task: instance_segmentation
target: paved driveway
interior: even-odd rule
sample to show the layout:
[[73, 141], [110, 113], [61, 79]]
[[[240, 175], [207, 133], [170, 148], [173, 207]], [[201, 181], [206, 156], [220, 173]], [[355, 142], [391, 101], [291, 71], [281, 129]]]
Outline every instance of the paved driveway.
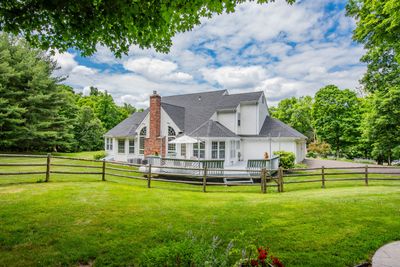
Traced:
[[[369, 172], [390, 173], [396, 173], [400, 175], [400, 167], [391, 167], [383, 166], [372, 164], [367, 164], [350, 162], [342, 161], [331, 160], [317, 159], [305, 159], [304, 162], [309, 168], [321, 168], [322, 166], [330, 168], [351, 167], [364, 167], [367, 165], [370, 167]], [[383, 168], [374, 168], [372, 167], [385, 167]], [[361, 171], [357, 169], [353, 171]]]

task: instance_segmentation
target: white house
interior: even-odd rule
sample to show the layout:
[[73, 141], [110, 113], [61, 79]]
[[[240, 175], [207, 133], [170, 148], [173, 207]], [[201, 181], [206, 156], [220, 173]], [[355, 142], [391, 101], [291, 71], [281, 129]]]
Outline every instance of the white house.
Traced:
[[[119, 161], [130, 161], [150, 155], [160, 155], [164, 157], [171, 157], [189, 159], [225, 159], [225, 165], [235, 164], [239, 161], [245, 161], [251, 159], [263, 159], [266, 151], [269, 155], [275, 151], [282, 150], [292, 152], [296, 155], [296, 162], [300, 162], [304, 159], [306, 152], [306, 137], [302, 134], [277, 119], [270, 117], [264, 92], [257, 92], [237, 94], [229, 94], [227, 90], [160, 97], [155, 90], [150, 97], [150, 108], [133, 114], [105, 134], [105, 147], [109, 158]], [[183, 134], [199, 140], [199, 143], [189, 144], [174, 144], [168, 143]]]

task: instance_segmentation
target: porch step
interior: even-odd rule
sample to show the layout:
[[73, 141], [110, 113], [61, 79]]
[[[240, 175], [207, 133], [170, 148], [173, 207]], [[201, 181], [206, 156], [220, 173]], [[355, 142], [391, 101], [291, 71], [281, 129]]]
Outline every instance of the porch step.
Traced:
[[254, 183], [252, 178], [244, 179], [239, 180], [235, 179], [224, 178], [224, 182], [226, 185], [235, 184], [252, 184]]

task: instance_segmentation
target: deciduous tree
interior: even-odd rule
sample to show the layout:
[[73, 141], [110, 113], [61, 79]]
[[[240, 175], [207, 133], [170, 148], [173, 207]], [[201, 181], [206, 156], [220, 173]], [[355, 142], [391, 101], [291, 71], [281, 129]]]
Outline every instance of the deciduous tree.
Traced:
[[[237, 4], [246, 0], [166, 0], [162, 1], [156, 0], [138, 0], [134, 1], [124, 0], [51, 0], [47, 1], [39, 0], [22, 1], [14, 0], [1, 0], [0, 5], [0, 31], [21, 35], [25, 37], [30, 44], [46, 50], [50, 48], [65, 51], [69, 48], [76, 48], [82, 51], [83, 55], [90, 55], [94, 53], [98, 44], [108, 47], [118, 57], [123, 53], [127, 53], [131, 45], [138, 45], [142, 48], [148, 48], [152, 47], [159, 52], [168, 52], [172, 43], [171, 38], [177, 33], [191, 30], [195, 25], [199, 25], [202, 18], [225, 12], [233, 12]], [[271, 0], [258, 0], [259, 3], [267, 3]], [[285, 0], [292, 4], [295, 0]]]
[[312, 112], [313, 118], [313, 122], [316, 132], [318, 141], [325, 141], [330, 144], [335, 152], [337, 157], [342, 153], [351, 148], [352, 146], [357, 144], [360, 133], [360, 123], [361, 119], [360, 108], [360, 104], [356, 94], [348, 89], [342, 90], [332, 84], [322, 88], [316, 93]]

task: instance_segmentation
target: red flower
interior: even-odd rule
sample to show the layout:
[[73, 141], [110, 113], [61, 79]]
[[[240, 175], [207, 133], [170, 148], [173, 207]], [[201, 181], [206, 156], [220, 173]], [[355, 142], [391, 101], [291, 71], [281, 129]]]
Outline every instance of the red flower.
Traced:
[[254, 259], [252, 259], [251, 262], [251, 266], [258, 266], [258, 261]]
[[272, 264], [274, 267], [284, 267], [283, 263], [276, 257], [271, 256]]
[[258, 259], [262, 262], [264, 262], [266, 258], [268, 253], [266, 249], [264, 249], [261, 247], [259, 248], [258, 249], [259, 254]]

